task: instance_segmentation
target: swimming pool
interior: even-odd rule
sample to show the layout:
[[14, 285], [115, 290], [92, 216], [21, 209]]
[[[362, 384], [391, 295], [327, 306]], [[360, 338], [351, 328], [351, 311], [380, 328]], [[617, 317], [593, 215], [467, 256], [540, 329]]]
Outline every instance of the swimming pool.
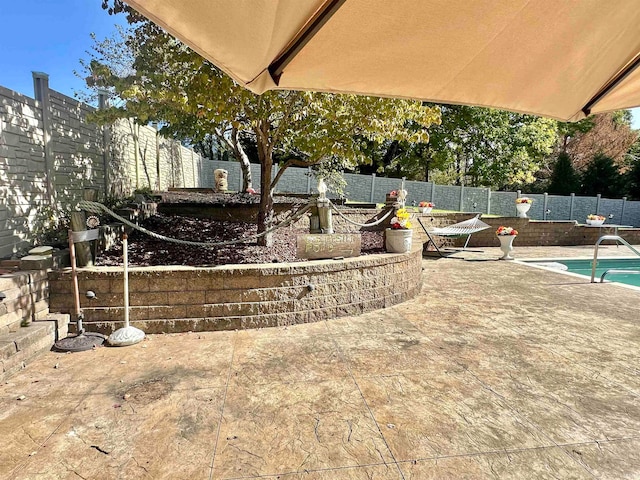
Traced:
[[[526, 260], [522, 262], [559, 271], [565, 271], [585, 276], [590, 278], [592, 270], [592, 259], [556, 259], [552, 260]], [[640, 270], [640, 258], [611, 258], [599, 259], [597, 264], [595, 280], [599, 282], [602, 274], [606, 271], [611, 269], [622, 270]], [[607, 280], [622, 283], [629, 285], [640, 287], [640, 274], [609, 273], [604, 279]]]

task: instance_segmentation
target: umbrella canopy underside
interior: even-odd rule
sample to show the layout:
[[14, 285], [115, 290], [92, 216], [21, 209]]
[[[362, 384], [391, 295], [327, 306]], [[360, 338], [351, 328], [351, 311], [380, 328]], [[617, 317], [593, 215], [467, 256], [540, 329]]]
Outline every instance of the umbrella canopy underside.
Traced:
[[418, 99], [436, 102], [486, 106], [566, 120], [578, 120], [587, 114], [640, 106], [640, 22], [640, 9], [637, 0], [475, 0], [393, 0], [134, 0], [126, 0], [130, 5], [211, 61], [241, 84], [259, 94], [272, 89], [308, 90]]

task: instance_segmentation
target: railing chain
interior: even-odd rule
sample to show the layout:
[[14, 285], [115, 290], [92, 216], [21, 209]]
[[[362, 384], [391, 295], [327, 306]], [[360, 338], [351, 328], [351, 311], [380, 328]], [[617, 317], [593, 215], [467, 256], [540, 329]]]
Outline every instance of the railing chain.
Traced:
[[282, 222], [267, 230], [258, 234], [233, 240], [221, 242], [196, 242], [169, 237], [153, 232], [130, 221], [117, 214], [102, 204], [97, 202], [82, 200], [79, 204], [80, 208], [89, 212], [99, 214], [104, 212], [110, 215], [124, 224], [149, 236], [165, 241], [178, 244], [210, 248], [231, 245], [257, 239], [271, 232], [288, 225], [308, 211], [311, 207], [307, 205], [292, 216]]

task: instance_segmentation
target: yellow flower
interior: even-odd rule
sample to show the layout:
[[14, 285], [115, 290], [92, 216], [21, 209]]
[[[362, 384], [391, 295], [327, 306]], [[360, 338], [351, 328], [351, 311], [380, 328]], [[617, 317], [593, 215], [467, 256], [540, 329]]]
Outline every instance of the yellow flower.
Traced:
[[396, 215], [399, 219], [404, 220], [405, 220], [409, 219], [410, 215], [406, 208], [402, 208], [397, 211]]

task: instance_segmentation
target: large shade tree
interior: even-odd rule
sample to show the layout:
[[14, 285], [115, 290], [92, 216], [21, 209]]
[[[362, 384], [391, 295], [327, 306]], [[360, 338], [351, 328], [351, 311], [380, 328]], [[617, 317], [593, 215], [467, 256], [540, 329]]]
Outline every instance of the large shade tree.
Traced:
[[640, 138], [632, 146], [627, 154], [627, 159], [626, 164], [627, 170], [625, 176], [626, 192], [633, 200], [640, 200]]
[[580, 179], [572, 164], [570, 157], [566, 152], [561, 152], [558, 157], [554, 165], [547, 191], [551, 194], [562, 195], [569, 195], [578, 192], [580, 188]]
[[[229, 77], [203, 58], [150, 22], [143, 19], [117, 1], [113, 3], [105, 1], [105, 6], [115, 13], [126, 11], [134, 27], [122, 47], [133, 50], [132, 74], [116, 76], [110, 67], [110, 59], [98, 54], [89, 62], [92, 82], [110, 86], [123, 103], [103, 113], [103, 119], [125, 116], [135, 117], [142, 123], [154, 121], [163, 124], [163, 131], [179, 138], [187, 138], [197, 141], [212, 133], [226, 143], [239, 161], [248, 167], [248, 162], [239, 137], [246, 133], [254, 138], [261, 167], [260, 204], [258, 219], [258, 232], [265, 232], [273, 222], [273, 194], [276, 184], [287, 167], [293, 166], [330, 165], [332, 169], [355, 166], [359, 162], [369, 162], [366, 154], [368, 142], [381, 143], [387, 141], [428, 142], [428, 127], [441, 121], [439, 108], [426, 106], [414, 101], [347, 95], [289, 91], [271, 92], [258, 96], [239, 86]], [[287, 159], [272, 179], [272, 169], [277, 152], [284, 153]], [[261, 238], [260, 244], [271, 244], [268, 235]]]
[[504, 111], [479, 107], [442, 105], [442, 124], [430, 130], [430, 141], [426, 148], [425, 156], [427, 168], [432, 165], [449, 170], [452, 183], [499, 188], [524, 185], [531, 183], [544, 158], [551, 152], [556, 141], [557, 129], [557, 122], [544, 118]]
[[549, 119], [479, 107], [448, 105], [438, 105], [442, 112], [442, 123], [429, 129], [430, 139], [428, 143], [414, 143], [391, 141], [370, 147], [371, 166], [358, 167], [360, 171], [398, 177], [405, 176], [412, 179], [431, 181], [431, 172], [435, 171], [439, 182], [501, 188], [525, 185], [533, 181], [535, 174], [556, 143], [557, 122]]
[[565, 138], [564, 149], [572, 159], [574, 168], [579, 171], [584, 171], [598, 153], [612, 159], [617, 166], [624, 167], [625, 157], [630, 148], [638, 138], [638, 132], [631, 129], [631, 113], [627, 110], [595, 115], [575, 124], [572, 128], [571, 136]]
[[608, 198], [619, 198], [623, 196], [623, 178], [620, 174], [620, 171], [613, 158], [600, 153], [595, 155], [589, 164], [587, 164], [582, 176], [582, 193], [588, 195], [594, 196], [598, 194]]

